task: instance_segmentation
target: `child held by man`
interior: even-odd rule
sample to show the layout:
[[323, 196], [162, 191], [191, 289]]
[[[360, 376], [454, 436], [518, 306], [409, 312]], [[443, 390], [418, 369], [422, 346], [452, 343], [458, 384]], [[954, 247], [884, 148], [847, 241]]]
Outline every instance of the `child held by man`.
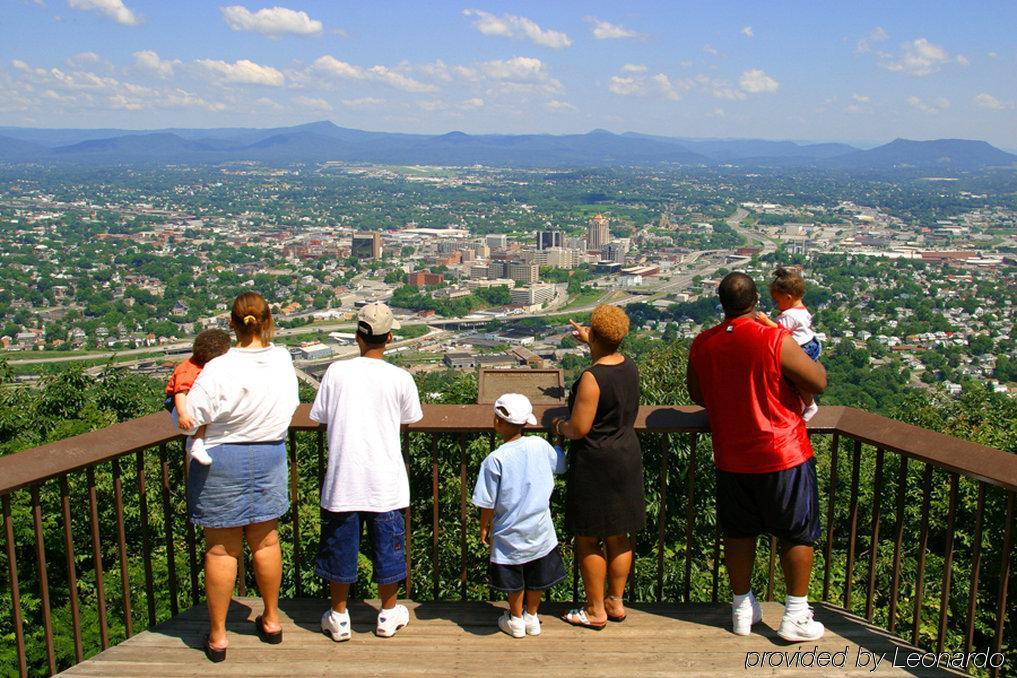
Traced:
[[[165, 406], [177, 420], [180, 429], [185, 430], [192, 428], [192, 422], [187, 403], [187, 396], [193, 384], [207, 362], [228, 352], [231, 346], [232, 340], [229, 333], [220, 329], [208, 329], [198, 334], [194, 340], [191, 357], [176, 366], [167, 384], [165, 391], [166, 395]], [[212, 458], [206, 450], [204, 441], [206, 426], [200, 426], [194, 435], [188, 438], [187, 445], [189, 457], [203, 466], [212, 464]]]
[[[772, 327], [782, 326], [790, 332], [793, 338], [812, 360], [818, 360], [821, 353], [821, 345], [812, 327], [812, 315], [804, 304], [805, 284], [804, 279], [798, 271], [780, 267], [775, 270], [769, 289], [771, 296], [780, 312], [775, 322], [763, 312], [758, 312], [757, 319], [762, 323]], [[809, 421], [819, 409], [811, 394], [801, 394], [804, 408], [802, 415], [805, 421]]]
[[521, 435], [525, 426], [537, 424], [530, 401], [523, 395], [510, 393], [500, 396], [494, 405], [494, 429], [503, 442], [482, 462], [472, 502], [481, 509], [480, 539], [490, 547], [489, 579], [492, 588], [507, 593], [509, 609], [498, 621], [499, 629], [515, 638], [540, 634], [538, 609], [543, 593], [566, 577], [548, 502], [554, 489], [554, 475], [564, 473], [566, 466], [565, 456], [560, 448], [554, 448], [541, 437]]

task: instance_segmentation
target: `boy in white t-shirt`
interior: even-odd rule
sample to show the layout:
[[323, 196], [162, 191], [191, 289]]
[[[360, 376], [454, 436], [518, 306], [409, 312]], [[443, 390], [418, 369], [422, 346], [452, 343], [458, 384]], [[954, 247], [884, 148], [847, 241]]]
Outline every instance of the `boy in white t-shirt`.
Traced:
[[491, 547], [489, 577], [492, 588], [507, 593], [509, 610], [499, 618], [499, 629], [515, 638], [540, 634], [540, 624], [537, 612], [543, 593], [566, 577], [548, 501], [554, 489], [554, 475], [564, 473], [566, 469], [565, 455], [560, 448], [555, 448], [539, 436], [522, 436], [523, 427], [537, 424], [530, 401], [523, 395], [511, 393], [500, 396], [494, 404], [494, 429], [504, 443], [486, 457], [482, 463], [472, 500], [481, 510], [480, 540]]
[[408, 372], [384, 361], [384, 351], [399, 325], [386, 305], [378, 303], [364, 306], [359, 312], [356, 339], [361, 355], [353, 359], [334, 362], [325, 373], [309, 417], [327, 426], [329, 457], [321, 494], [321, 535], [315, 572], [330, 582], [331, 608], [322, 615], [321, 629], [337, 643], [351, 639], [350, 615], [346, 609], [350, 586], [356, 582], [361, 522], [366, 523], [372, 545], [373, 581], [378, 584], [381, 605], [375, 634], [388, 638], [409, 622], [409, 610], [396, 602], [399, 583], [407, 577], [404, 511], [410, 500], [409, 482], [400, 448], [400, 426], [418, 421], [423, 417], [415, 382]]
[[[757, 319], [764, 324], [774, 327], [781, 326], [791, 332], [792, 337], [813, 360], [818, 360], [821, 353], [821, 345], [812, 328], [812, 316], [802, 301], [806, 290], [804, 280], [798, 271], [780, 267], [775, 270], [770, 286], [770, 294], [780, 312], [775, 322], [762, 312], [757, 313]], [[809, 421], [819, 409], [811, 394], [802, 394], [804, 409], [802, 415], [805, 421]]]

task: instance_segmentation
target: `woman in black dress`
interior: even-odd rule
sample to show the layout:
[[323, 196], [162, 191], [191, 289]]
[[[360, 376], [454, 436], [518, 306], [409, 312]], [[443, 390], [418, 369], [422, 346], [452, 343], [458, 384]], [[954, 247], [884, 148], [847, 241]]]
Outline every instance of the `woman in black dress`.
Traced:
[[569, 400], [570, 419], [555, 419], [552, 425], [554, 433], [571, 441], [567, 482], [566, 525], [575, 538], [576, 553], [586, 592], [586, 606], [569, 611], [563, 618], [573, 625], [602, 629], [609, 621], [622, 621], [625, 617], [623, 596], [633, 557], [629, 535], [645, 527], [645, 502], [641, 450], [634, 428], [639, 402], [639, 377], [635, 363], [618, 352], [618, 346], [628, 331], [629, 321], [623, 310], [617, 306], [600, 305], [593, 312], [589, 329], [572, 322], [576, 339], [590, 346], [592, 365], [584, 371], [573, 387]]

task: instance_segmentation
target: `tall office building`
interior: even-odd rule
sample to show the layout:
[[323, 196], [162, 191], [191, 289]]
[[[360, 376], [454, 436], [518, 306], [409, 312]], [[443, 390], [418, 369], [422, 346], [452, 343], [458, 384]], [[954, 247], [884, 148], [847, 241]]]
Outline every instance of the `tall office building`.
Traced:
[[490, 234], [486, 236], [486, 243], [491, 251], [502, 251], [507, 249], [507, 236], [504, 234]]
[[506, 267], [507, 278], [526, 284], [536, 283], [539, 279], [539, 266], [535, 264], [530, 264], [522, 262], [514, 262], [509, 263]]
[[538, 231], [536, 240], [537, 250], [544, 250], [552, 248], [562, 248], [564, 243], [564, 236], [563, 232], [556, 230], [548, 230], [546, 231]]
[[621, 264], [625, 264], [625, 249], [624, 244], [618, 241], [612, 241], [603, 245], [601, 252], [601, 257], [603, 261], [609, 261]]
[[359, 259], [377, 259], [381, 257], [382, 252], [381, 237], [380, 233], [374, 232], [368, 232], [366, 233], [355, 233], [352, 238], [351, 255]]
[[587, 235], [587, 249], [599, 251], [609, 242], [610, 236], [608, 220], [600, 214], [598, 214], [588, 222]]

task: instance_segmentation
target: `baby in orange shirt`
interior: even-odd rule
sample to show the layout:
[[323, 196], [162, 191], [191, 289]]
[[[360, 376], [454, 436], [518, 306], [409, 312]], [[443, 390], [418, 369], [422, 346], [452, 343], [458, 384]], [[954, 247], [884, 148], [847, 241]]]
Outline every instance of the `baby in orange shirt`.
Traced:
[[[180, 429], [191, 429], [192, 422], [187, 403], [187, 395], [198, 375], [209, 360], [224, 354], [229, 350], [232, 341], [229, 333], [219, 329], [203, 330], [196, 336], [190, 357], [176, 366], [165, 389], [166, 395], [165, 406], [171, 413], [175, 411]], [[204, 447], [205, 426], [201, 426], [192, 437], [188, 439], [188, 452], [191, 459], [203, 465], [211, 465], [212, 459]]]

